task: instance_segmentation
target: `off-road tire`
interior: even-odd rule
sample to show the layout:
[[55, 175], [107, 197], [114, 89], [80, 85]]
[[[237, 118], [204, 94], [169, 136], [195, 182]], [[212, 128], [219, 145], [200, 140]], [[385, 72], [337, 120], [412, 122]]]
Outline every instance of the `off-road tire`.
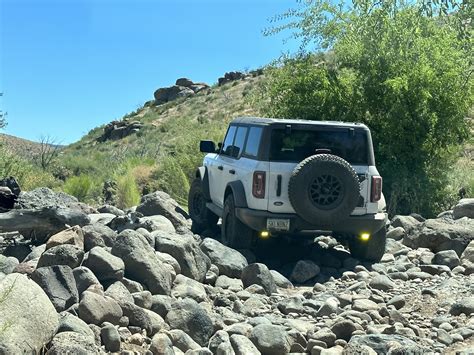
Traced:
[[372, 235], [368, 241], [361, 240], [359, 236], [353, 236], [349, 241], [349, 248], [352, 256], [357, 259], [361, 261], [375, 262], [379, 262], [385, 252], [386, 242], [386, 228], [385, 226], [379, 230], [379, 231]]
[[309, 223], [316, 223], [330, 226], [348, 217], [357, 205], [360, 195], [360, 185], [357, 174], [349, 163], [342, 158], [331, 154], [319, 154], [308, 157], [297, 165], [292, 174], [289, 181], [289, 199], [296, 213]]
[[224, 209], [222, 219], [222, 228], [221, 237], [224, 244], [232, 248], [239, 249], [246, 249], [250, 248], [255, 244], [257, 237], [257, 232], [253, 230], [239, 220], [235, 213], [235, 204], [233, 195], [231, 194], [226, 197], [224, 204]]
[[203, 193], [201, 179], [197, 177], [192, 183], [190, 189], [188, 197], [188, 208], [189, 214], [192, 220], [192, 228], [191, 228], [194, 233], [200, 233], [205, 230], [214, 228], [217, 224], [219, 217], [211, 211], [205, 206], [207, 201]]

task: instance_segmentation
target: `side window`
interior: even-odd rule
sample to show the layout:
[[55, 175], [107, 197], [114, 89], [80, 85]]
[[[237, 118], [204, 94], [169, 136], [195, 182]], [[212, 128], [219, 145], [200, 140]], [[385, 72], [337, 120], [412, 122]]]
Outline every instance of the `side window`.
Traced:
[[221, 153], [222, 154], [227, 155], [231, 155], [232, 151], [232, 147], [236, 130], [236, 126], [230, 126], [228, 130], [224, 141], [222, 146]]
[[247, 143], [245, 149], [244, 154], [251, 157], [257, 157], [260, 144], [261, 137], [263, 129], [262, 127], [251, 127], [248, 136]]
[[246, 127], [238, 127], [234, 143], [234, 149], [233, 147], [232, 157], [237, 158], [239, 158], [242, 152], [244, 147], [245, 139], [247, 135], [248, 128]]

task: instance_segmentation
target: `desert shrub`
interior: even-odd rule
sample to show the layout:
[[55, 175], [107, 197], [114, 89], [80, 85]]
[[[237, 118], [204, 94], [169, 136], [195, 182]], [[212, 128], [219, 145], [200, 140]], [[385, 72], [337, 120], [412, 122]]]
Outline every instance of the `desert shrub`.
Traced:
[[130, 168], [125, 175], [117, 176], [116, 180], [117, 184], [117, 207], [124, 209], [134, 206], [138, 204], [140, 200], [140, 194], [138, 186], [135, 178]]
[[94, 187], [93, 178], [88, 175], [83, 174], [78, 176], [73, 176], [67, 179], [62, 187], [63, 191], [71, 195], [76, 197], [79, 201], [86, 202], [90, 200]]

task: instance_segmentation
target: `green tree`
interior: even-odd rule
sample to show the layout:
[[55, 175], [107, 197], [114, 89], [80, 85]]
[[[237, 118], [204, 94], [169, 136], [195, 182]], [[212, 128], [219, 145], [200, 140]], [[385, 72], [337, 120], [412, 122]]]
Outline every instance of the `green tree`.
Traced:
[[[284, 24], [267, 32], [272, 33], [290, 29], [295, 37], [302, 40], [301, 52], [270, 69], [267, 82], [263, 86], [263, 110], [265, 114], [280, 117], [291, 117], [320, 120], [325, 119], [363, 122], [371, 128], [375, 147], [377, 164], [384, 178], [384, 190], [389, 202], [389, 213], [419, 212], [430, 216], [451, 202], [446, 193], [448, 171], [459, 146], [468, 136], [468, 128], [465, 116], [473, 103], [472, 56], [472, 29], [462, 20], [472, 9], [472, 5], [462, 6], [453, 1], [444, 6], [422, 2], [382, 1], [371, 0], [355, 1], [350, 5], [343, 1], [336, 4], [331, 1], [320, 0], [300, 2], [300, 8], [278, 17]], [[449, 12], [449, 16], [438, 16]]]

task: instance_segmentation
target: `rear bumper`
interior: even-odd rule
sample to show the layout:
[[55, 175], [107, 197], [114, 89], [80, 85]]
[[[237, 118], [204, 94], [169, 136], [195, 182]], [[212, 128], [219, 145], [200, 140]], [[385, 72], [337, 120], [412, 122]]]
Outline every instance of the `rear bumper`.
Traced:
[[[322, 224], [315, 220], [313, 224], [304, 220], [296, 214], [286, 214], [272, 213], [267, 211], [255, 210], [247, 208], [236, 208], [235, 212], [238, 218], [252, 229], [259, 231], [267, 229], [267, 218], [284, 219], [290, 219], [290, 231], [281, 233], [295, 233], [305, 231], [326, 231], [330, 232], [355, 234], [368, 233], [372, 234], [380, 230], [386, 224], [388, 217], [386, 213], [381, 213], [356, 216], [349, 216], [348, 218], [341, 220], [334, 224]], [[278, 231], [269, 231], [278, 233]]]

